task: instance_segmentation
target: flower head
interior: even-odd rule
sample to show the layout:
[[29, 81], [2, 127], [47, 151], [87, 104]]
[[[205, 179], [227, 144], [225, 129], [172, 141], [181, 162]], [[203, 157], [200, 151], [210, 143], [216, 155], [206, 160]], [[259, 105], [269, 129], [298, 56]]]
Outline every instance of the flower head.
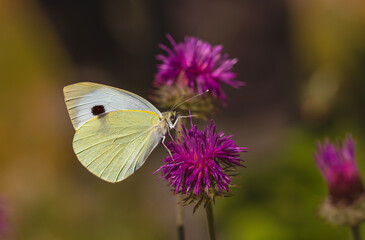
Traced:
[[348, 136], [344, 144], [341, 142], [336, 146], [326, 139], [323, 145], [319, 144], [317, 146], [317, 152], [314, 157], [317, 164], [328, 185], [331, 202], [335, 204], [341, 202], [347, 204], [349, 204], [356, 200], [364, 191], [364, 190], [356, 164], [354, 158], [354, 142], [351, 136]]
[[166, 85], [173, 85], [177, 81], [189, 87], [196, 92], [201, 93], [208, 89], [209, 89], [214, 97], [219, 99], [224, 102], [226, 98], [225, 94], [221, 91], [220, 83], [224, 83], [237, 88], [243, 85], [243, 82], [235, 80], [236, 74], [231, 71], [232, 68], [237, 61], [237, 59], [229, 59], [227, 54], [221, 56], [222, 46], [223, 45], [213, 46], [206, 42], [194, 37], [185, 37], [185, 41], [181, 43], [176, 43], [170, 35], [166, 35], [172, 45], [172, 49], [170, 49], [166, 46], [161, 44], [159, 47], [166, 51], [167, 56], [159, 55], [157, 57], [162, 63], [158, 65], [158, 71], [155, 76], [155, 86]]
[[198, 200], [197, 208], [201, 202], [209, 200], [221, 195], [225, 196], [229, 191], [229, 187], [231, 184], [230, 173], [236, 166], [242, 166], [240, 156], [240, 152], [246, 152], [246, 148], [238, 147], [231, 138], [233, 136], [225, 136], [223, 132], [216, 133], [216, 128], [212, 121], [203, 131], [197, 129], [194, 124], [189, 130], [182, 126], [182, 135], [179, 140], [166, 143], [172, 154], [164, 159], [165, 165], [161, 166], [157, 171], [161, 171], [162, 175], [172, 188], [176, 194], [179, 193], [186, 195], [186, 201], [190, 203], [195, 200]]
[[344, 143], [340, 142], [336, 145], [331, 143], [327, 138], [323, 144], [317, 143], [317, 152], [314, 156], [316, 163], [328, 185], [329, 195], [320, 206], [319, 213], [326, 221], [336, 225], [355, 226], [365, 220], [365, 197], [364, 190], [355, 161], [354, 142], [351, 136], [349, 134]]

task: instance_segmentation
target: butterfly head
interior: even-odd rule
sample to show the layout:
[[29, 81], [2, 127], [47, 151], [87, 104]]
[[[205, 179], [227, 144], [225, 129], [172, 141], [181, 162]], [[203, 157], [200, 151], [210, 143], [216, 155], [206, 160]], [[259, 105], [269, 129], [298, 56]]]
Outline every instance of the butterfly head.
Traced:
[[166, 121], [166, 122], [170, 129], [174, 128], [175, 124], [174, 123], [176, 120], [177, 116], [177, 112], [175, 111], [170, 111], [162, 113], [162, 120]]

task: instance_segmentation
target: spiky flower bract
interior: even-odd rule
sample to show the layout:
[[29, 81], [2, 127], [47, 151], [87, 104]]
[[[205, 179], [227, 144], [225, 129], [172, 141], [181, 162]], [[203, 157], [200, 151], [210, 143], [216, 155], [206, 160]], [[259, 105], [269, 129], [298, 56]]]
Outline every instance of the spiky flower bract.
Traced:
[[[220, 111], [216, 108], [216, 104], [217, 100], [212, 97], [211, 95], [207, 94], [196, 97], [196, 93], [192, 91], [189, 87], [178, 83], [171, 85], [162, 85], [154, 90], [150, 98], [152, 100], [157, 104], [160, 109], [173, 109], [178, 103], [176, 110], [181, 113], [186, 113], [190, 111], [198, 118], [208, 121], [211, 116], [215, 114]], [[182, 104], [178, 104], [187, 99], [192, 99]]]
[[171, 150], [172, 156], [168, 156], [164, 159], [165, 165], [161, 166], [157, 171], [161, 171], [162, 175], [171, 187], [175, 194], [182, 194], [186, 196], [185, 201], [189, 203], [196, 201], [196, 206], [194, 210], [203, 202], [211, 200], [218, 196], [228, 196], [231, 183], [231, 178], [233, 171], [236, 167], [242, 167], [243, 160], [240, 159], [240, 152], [246, 152], [247, 148], [237, 146], [231, 138], [233, 136], [226, 136], [223, 132], [217, 133], [212, 120], [209, 125], [203, 130], [198, 130], [196, 126], [192, 124], [192, 128], [188, 129], [182, 126], [181, 139], [167, 143], [167, 147]]
[[244, 85], [243, 82], [235, 80], [236, 74], [231, 71], [238, 59], [229, 59], [227, 54], [222, 55], [222, 45], [214, 46], [195, 37], [185, 37], [185, 41], [177, 44], [170, 35], [166, 35], [172, 46], [172, 50], [164, 45], [160, 44], [159, 47], [166, 51], [167, 56], [160, 54], [156, 58], [162, 62], [158, 66], [158, 71], [155, 76], [155, 86], [168, 85], [173, 85], [178, 81], [182, 82], [180, 84], [188, 86], [196, 93], [202, 93], [206, 90], [210, 90], [211, 94], [216, 98], [225, 103], [226, 97], [221, 88], [220, 84], [224, 83], [236, 88]]
[[350, 135], [348, 135], [344, 143], [340, 141], [337, 145], [332, 143], [327, 138], [323, 144], [317, 143], [317, 152], [314, 156], [317, 165], [328, 186], [329, 196], [323, 203], [321, 206], [320, 213], [326, 220], [336, 225], [344, 225], [353, 226], [358, 224], [365, 219], [365, 200], [364, 189], [355, 160], [354, 141]]

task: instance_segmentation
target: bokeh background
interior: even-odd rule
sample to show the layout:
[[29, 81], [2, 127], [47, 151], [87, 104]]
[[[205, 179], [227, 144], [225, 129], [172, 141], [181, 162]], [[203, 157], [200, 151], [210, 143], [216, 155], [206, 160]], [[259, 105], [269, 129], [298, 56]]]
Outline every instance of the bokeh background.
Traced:
[[[239, 59], [234, 70], [247, 85], [238, 90], [227, 87], [228, 104], [215, 119], [218, 129], [235, 135], [237, 145], [249, 147], [249, 153], [242, 155], [247, 167], [235, 181], [242, 186], [232, 190], [234, 197], [218, 200], [214, 208], [218, 237], [224, 239], [265, 240], [350, 239], [348, 228], [334, 227], [323, 222], [317, 215], [318, 206], [327, 194], [326, 187], [312, 159], [316, 140], [344, 138], [350, 132], [357, 141], [357, 161], [361, 172], [365, 177], [365, 83], [365, 2], [361, 0], [241, 0], [214, 1], [202, 0], [168, 1], [128, 0], [124, 1], [110, 0], [69, 1], [41, 0], [0, 0], [0, 238], [13, 240], [86, 239], [176, 239], [175, 226], [175, 200], [158, 174], [152, 174], [161, 164], [166, 153], [161, 146], [156, 149], [144, 166], [131, 177], [119, 184], [108, 184], [91, 175], [77, 160], [72, 149], [72, 139], [74, 132], [63, 101], [62, 87], [80, 81], [97, 82], [129, 90], [145, 97], [150, 94], [156, 66], [155, 55], [164, 52], [156, 46], [160, 43], [169, 44], [164, 34], [169, 33], [179, 42], [187, 35], [196, 36], [215, 45], [223, 43], [225, 52]], [[204, 210], [200, 209], [193, 215], [191, 206], [184, 208], [187, 239], [208, 239]]]

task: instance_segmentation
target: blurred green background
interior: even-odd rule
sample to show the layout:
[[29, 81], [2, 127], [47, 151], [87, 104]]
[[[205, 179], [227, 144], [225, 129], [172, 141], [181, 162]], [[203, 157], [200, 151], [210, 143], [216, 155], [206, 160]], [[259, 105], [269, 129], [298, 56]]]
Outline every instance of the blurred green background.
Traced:
[[[241, 176], [233, 180], [242, 186], [232, 190], [234, 197], [217, 200], [215, 210], [218, 239], [238, 239], [251, 240], [350, 239], [349, 230], [343, 227], [334, 227], [321, 221], [316, 213], [319, 205], [327, 193], [325, 184], [312, 159], [316, 140], [327, 136], [333, 139], [344, 137], [350, 131], [357, 142], [357, 160], [361, 173], [365, 175], [365, 106], [365, 2], [361, 0], [298, 0], [286, 1], [270, 0], [220, 1], [216, 0], [156, 1], [141, 0], [111, 1], [0, 0], [0, 192], [1, 238], [19, 240], [80, 239], [175, 239], [175, 201], [165, 184], [152, 174], [161, 164], [166, 153], [161, 146], [156, 149], [144, 166], [131, 177], [119, 184], [108, 184], [91, 175], [78, 161], [72, 150], [72, 139], [74, 132], [63, 101], [62, 87], [80, 81], [93, 81], [129, 90], [145, 97], [150, 94], [156, 64], [155, 55], [163, 52], [157, 46], [160, 42], [168, 44], [164, 34], [169, 33], [179, 42], [186, 35], [196, 36], [214, 44], [224, 44], [224, 51], [240, 60], [235, 67], [239, 79], [246, 82], [246, 86], [238, 90], [225, 88], [229, 104], [215, 120], [218, 129], [233, 135], [237, 145], [249, 147], [249, 153], [242, 155], [248, 168], [240, 170]], [[190, 206], [184, 209], [187, 239], [208, 239], [204, 212], [201, 208], [194, 215]]]

